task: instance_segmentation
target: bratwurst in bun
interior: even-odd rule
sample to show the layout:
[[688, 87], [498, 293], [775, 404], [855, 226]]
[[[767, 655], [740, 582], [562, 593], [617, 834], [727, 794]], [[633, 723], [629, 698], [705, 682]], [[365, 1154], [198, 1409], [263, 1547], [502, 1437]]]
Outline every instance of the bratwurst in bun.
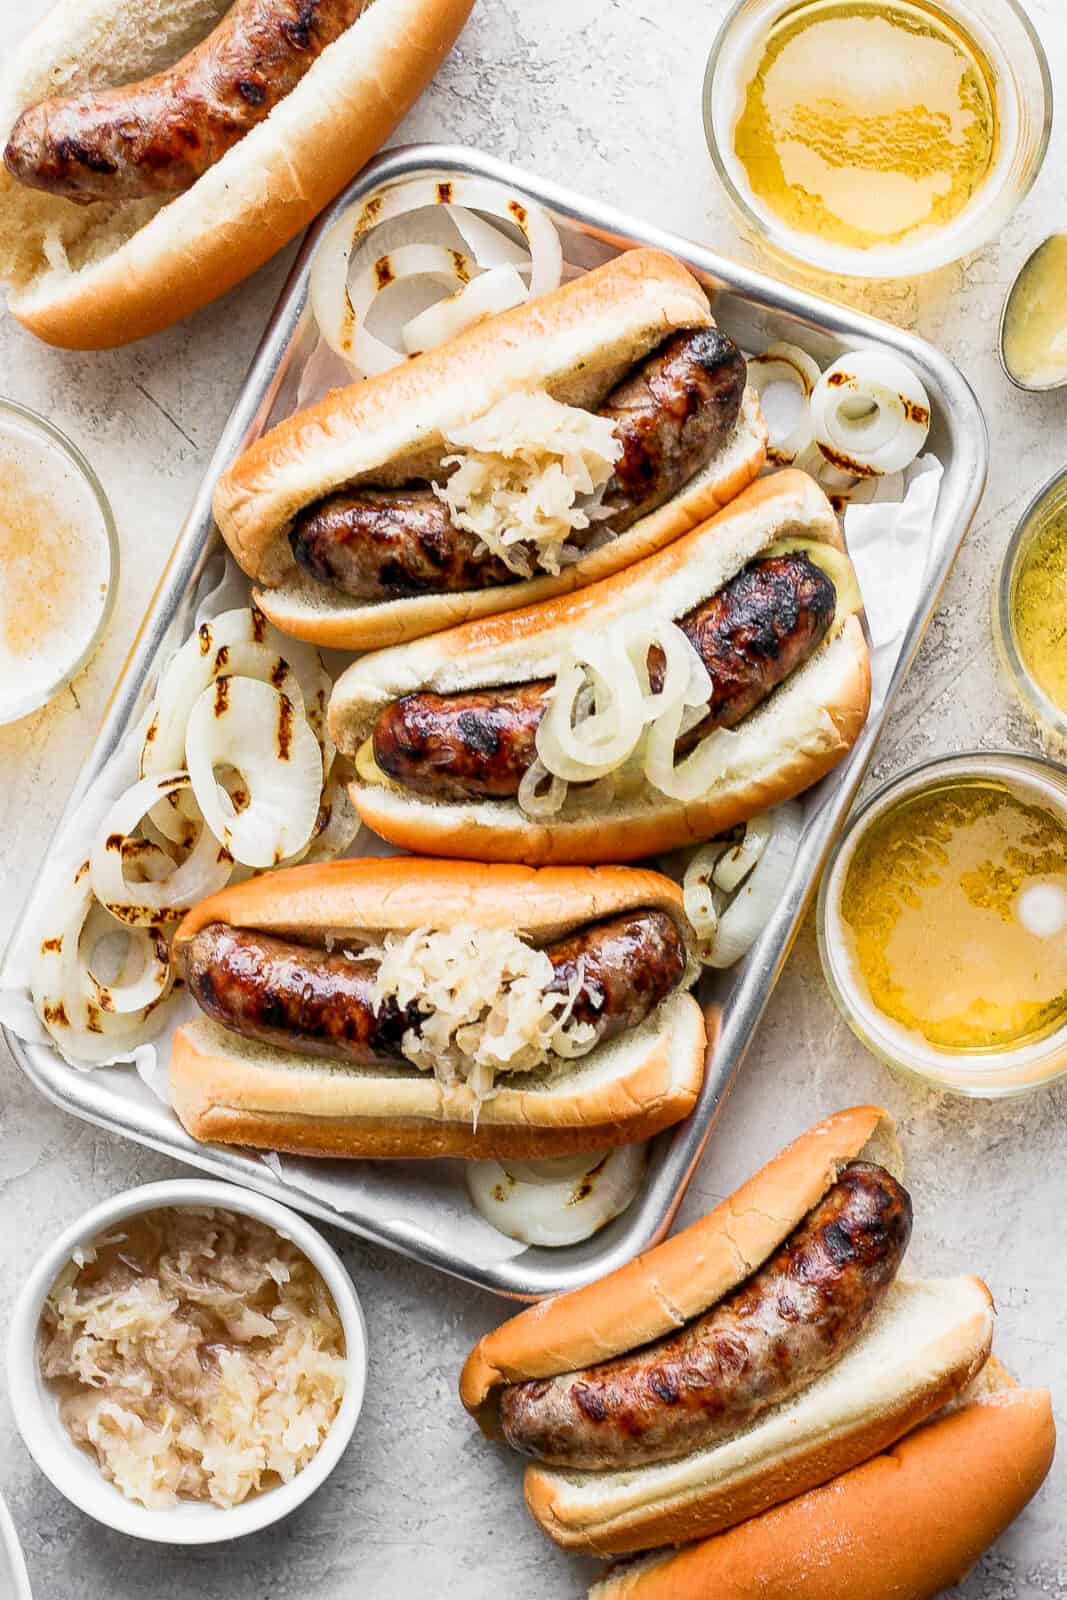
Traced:
[[658, 549], [717, 510], [755, 477], [764, 462], [766, 431], [739, 349], [714, 326], [705, 291], [681, 264], [658, 250], [633, 250], [561, 287], [479, 324], [440, 347], [328, 397], [269, 431], [236, 461], [217, 486], [214, 514], [228, 546], [257, 586], [256, 601], [282, 630], [323, 645], [370, 650], [580, 588]]
[[786, 470], [749, 487], [721, 514], [638, 564], [581, 592], [365, 657], [338, 678], [329, 707], [330, 736], [357, 765], [352, 800], [366, 823], [401, 848], [476, 859], [546, 862], [631, 860], [712, 837], [805, 790], [841, 760], [860, 733], [869, 705], [869, 658], [859, 618], [862, 600], [832, 508], [815, 482], [800, 472]]
[[76, 349], [106, 348], [151, 334], [190, 314], [251, 273], [304, 228], [376, 151], [428, 83], [467, 20], [470, 0], [225, 0], [59, 0], [15, 50], [0, 76], [0, 274], [12, 313], [44, 340]]
[[527, 1504], [537, 1522], [559, 1545], [588, 1553], [625, 1553], [710, 1535], [744, 1521], [865, 1461], [938, 1411], [966, 1388], [989, 1357], [994, 1312], [987, 1288], [976, 1278], [917, 1280], [899, 1272], [912, 1227], [912, 1203], [897, 1174], [899, 1157], [888, 1118], [878, 1108], [861, 1107], [834, 1115], [805, 1134], [707, 1217], [608, 1277], [527, 1311], [483, 1338], [464, 1365], [459, 1394], [484, 1431], [534, 1459], [524, 1479]]
[[641, 1141], [690, 1113], [702, 1080], [706, 1038], [700, 1007], [688, 992], [698, 972], [678, 887], [657, 873], [625, 869], [540, 871], [395, 858], [342, 861], [281, 871], [223, 891], [199, 905], [179, 927], [174, 946], [176, 963], [204, 1016], [177, 1031], [170, 1078], [174, 1107], [194, 1137], [314, 1155], [354, 1157], [499, 1156], [547, 1157]]

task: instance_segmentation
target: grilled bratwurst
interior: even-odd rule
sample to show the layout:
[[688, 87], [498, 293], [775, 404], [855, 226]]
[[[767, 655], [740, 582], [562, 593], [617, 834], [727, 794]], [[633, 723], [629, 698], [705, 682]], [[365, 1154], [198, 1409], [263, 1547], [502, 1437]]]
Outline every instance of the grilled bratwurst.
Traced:
[[[408, 1030], [418, 1031], [425, 1015], [416, 1002], [401, 1009], [391, 997], [375, 1005], [377, 962], [283, 940], [258, 932], [215, 923], [202, 927], [182, 950], [183, 975], [193, 998], [212, 1019], [244, 1037], [301, 1053], [366, 1066], [400, 1059], [402, 1038]], [[672, 918], [660, 910], [641, 910], [594, 923], [546, 948], [555, 972], [548, 993], [568, 994], [575, 973], [582, 979], [570, 1014], [574, 1021], [594, 1025], [598, 1043], [637, 1027], [682, 980], [687, 962], [684, 943]]]
[[[675, 495], [712, 457], [737, 420], [745, 387], [747, 365], [734, 344], [716, 329], [677, 333], [654, 351], [609, 394], [598, 413], [611, 419], [623, 451], [602, 502], [606, 516], [570, 537], [577, 550], [619, 534]], [[296, 561], [314, 579], [352, 597], [367, 600], [388, 600], [424, 594], [480, 589], [519, 581], [519, 575], [484, 547], [478, 536], [453, 525], [448, 509], [428, 486], [414, 485], [396, 492], [376, 488], [341, 490], [311, 505], [297, 517], [289, 538]]]
[[505, 1438], [516, 1450], [559, 1467], [611, 1469], [674, 1459], [712, 1445], [747, 1428], [767, 1410], [797, 1394], [837, 1362], [865, 1328], [896, 1275], [911, 1235], [912, 1209], [908, 1192], [881, 1167], [856, 1161], [844, 1168], [836, 1184], [765, 1264], [729, 1296], [680, 1331], [639, 1350], [581, 1371], [511, 1386], [502, 1391], [500, 1413]]
[[23, 111], [13, 127], [3, 156], [8, 170], [21, 183], [81, 202], [176, 194], [189, 188], [299, 83], [321, 53], [356, 21], [370, 0], [236, 0], [214, 31], [172, 68], [149, 79], [108, 90], [48, 98]]
[[[717, 727], [731, 727], [742, 720], [815, 651], [832, 624], [837, 596], [831, 579], [803, 553], [792, 553], [751, 562], [713, 597], [683, 617], [679, 624], [701, 656], [713, 683], [708, 715], [679, 742], [680, 755]], [[405, 788], [445, 801], [516, 796], [524, 775], [536, 758], [536, 731], [549, 706], [551, 680], [517, 686], [444, 695], [421, 692], [402, 697], [383, 712], [374, 728], [373, 747], [376, 764]], [[656, 692], [662, 685], [663, 660], [657, 649], [648, 661], [650, 684]]]

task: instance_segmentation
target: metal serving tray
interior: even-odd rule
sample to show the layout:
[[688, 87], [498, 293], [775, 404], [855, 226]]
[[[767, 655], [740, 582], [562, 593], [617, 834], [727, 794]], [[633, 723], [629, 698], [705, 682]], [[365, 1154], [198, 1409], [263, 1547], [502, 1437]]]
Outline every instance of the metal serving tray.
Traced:
[[229, 462], [270, 424], [293, 411], [299, 378], [316, 340], [307, 303], [311, 263], [325, 231], [344, 208], [387, 184], [416, 177], [479, 176], [524, 191], [547, 207], [564, 234], [565, 254], [576, 266], [591, 267], [634, 245], [655, 245], [681, 258], [708, 287], [719, 324], [744, 348], [762, 348], [774, 340], [793, 339], [827, 362], [857, 344], [899, 351], [920, 373], [932, 399], [935, 422], [930, 444], [945, 466], [926, 584], [905, 636], [888, 692], [846, 760], [817, 790], [786, 893], [769, 923], [742, 964], [708, 980], [700, 998], [721, 1007], [721, 1034], [698, 1106], [687, 1122], [657, 1139], [643, 1191], [623, 1216], [584, 1244], [558, 1251], [532, 1248], [493, 1266], [467, 1261], [401, 1215], [404, 1173], [377, 1172], [362, 1195], [359, 1164], [350, 1167], [355, 1196], [343, 1214], [280, 1179], [254, 1154], [195, 1143], [129, 1068], [77, 1072], [46, 1046], [28, 1046], [5, 1029], [7, 1041], [20, 1066], [45, 1096], [74, 1115], [204, 1170], [273, 1196], [307, 1213], [388, 1246], [433, 1267], [514, 1298], [532, 1299], [580, 1285], [617, 1267], [665, 1235], [745, 1055], [814, 891], [823, 863], [856, 794], [890, 705], [913, 659], [983, 492], [989, 450], [984, 420], [975, 396], [958, 370], [931, 345], [883, 323], [772, 280], [689, 242], [463, 147], [411, 146], [377, 157], [309, 231], [272, 317], [110, 702], [96, 744], [79, 777], [59, 830], [144, 708], [161, 657], [189, 631], [195, 584], [220, 540], [211, 517], [212, 487]]

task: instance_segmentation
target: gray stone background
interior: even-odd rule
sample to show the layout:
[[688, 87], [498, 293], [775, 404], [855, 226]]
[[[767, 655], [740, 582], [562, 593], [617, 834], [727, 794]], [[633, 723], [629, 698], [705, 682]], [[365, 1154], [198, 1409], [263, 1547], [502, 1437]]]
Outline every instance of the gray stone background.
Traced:
[[[37, 1472], [15, 1434], [6, 1398], [0, 1396], [0, 1484], [19, 1526], [38, 1600], [179, 1600], [366, 1600], [450, 1594], [468, 1600], [524, 1595], [556, 1600], [582, 1595], [592, 1566], [564, 1558], [524, 1517], [518, 1463], [483, 1443], [457, 1402], [454, 1383], [467, 1349], [506, 1309], [491, 1297], [347, 1238], [340, 1244], [366, 1307], [372, 1355], [367, 1403], [352, 1448], [327, 1485], [284, 1525], [238, 1544], [189, 1553], [139, 1544], [101, 1528], [68, 1505]], [[811, 924], [803, 932], [736, 1090], [686, 1199], [682, 1220], [695, 1218], [808, 1123], [841, 1105], [876, 1098], [898, 1117], [918, 1209], [913, 1261], [922, 1271], [984, 1273], [999, 1303], [998, 1351], [1021, 1379], [1067, 1400], [1064, 1224], [1067, 1087], [1003, 1105], [969, 1103], [910, 1087], [876, 1064], [837, 1017], [822, 983]], [[728, 0], [482, 0], [442, 75], [398, 133], [395, 141], [448, 139], [483, 149], [750, 261], [710, 166], [700, 124], [703, 61]], [[121, 595], [109, 637], [89, 671], [52, 707], [0, 732], [0, 945], [9, 930], [288, 267], [289, 252], [190, 323], [127, 350], [83, 356], [45, 348], [9, 319], [0, 320], [0, 391], [48, 414], [87, 451], [115, 505], [124, 548]], [[826, 290], [927, 336], [957, 360], [978, 391], [992, 425], [992, 475], [984, 503], [873, 766], [872, 783], [929, 754], [982, 746], [1033, 750], [1032, 732], [996, 677], [988, 601], [1000, 554], [1029, 495], [1063, 460], [1067, 396], [1024, 398], [1009, 388], [995, 361], [996, 317], [1013, 271], [1044, 232], [1067, 224], [1066, 129], [1058, 127], [1040, 181], [995, 246], [928, 279], [868, 289], [832, 282]], [[126, 1187], [181, 1171], [175, 1164], [77, 1122], [39, 1100], [0, 1045], [0, 1320], [42, 1245], [88, 1206]], [[969, 1600], [1067, 1600], [1066, 1466], [1061, 1462], [1038, 1500], [957, 1592]], [[1026, 0], [1060, 85], [1067, 83], [1067, 20], [1061, 0]], [[32, 25], [50, 0], [24, 0], [8, 12], [8, 37]]]

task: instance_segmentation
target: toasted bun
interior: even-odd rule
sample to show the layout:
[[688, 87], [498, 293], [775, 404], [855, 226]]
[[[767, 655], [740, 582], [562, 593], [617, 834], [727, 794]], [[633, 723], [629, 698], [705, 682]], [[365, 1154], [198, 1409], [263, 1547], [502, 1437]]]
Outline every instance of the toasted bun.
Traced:
[[826, 1373], [736, 1437], [676, 1461], [612, 1472], [563, 1472], [532, 1465], [525, 1474], [526, 1504], [545, 1532], [564, 1548], [604, 1554], [626, 1553], [703, 1537], [730, 1527], [833, 1478], [883, 1450], [953, 1400], [973, 1379], [990, 1353], [994, 1311], [987, 1287], [977, 1278], [918, 1281], [898, 1278], [863, 1334]]
[[[519, 1088], [504, 1084], [480, 1109], [467, 1085], [448, 1086], [406, 1064], [369, 1069], [319, 1061], [245, 1040], [202, 1018], [177, 1030], [170, 1067], [171, 1100], [184, 1126], [195, 1138], [312, 1155], [370, 1158], [546, 1156], [642, 1140], [690, 1114], [702, 1081], [706, 1035], [701, 1010], [691, 995], [677, 990], [641, 1026]], [[177, 930], [176, 951], [211, 921], [280, 935], [373, 934], [461, 923], [506, 928], [549, 941], [589, 921], [641, 906], [666, 910], [689, 940], [678, 886], [654, 873], [624, 869], [544, 871], [393, 858], [334, 862], [265, 875], [215, 895], [193, 910]]]
[[[85, 206], [22, 186], [0, 165], [0, 272], [12, 314], [44, 340], [73, 349], [112, 347], [153, 333], [194, 312], [247, 276], [302, 230], [377, 150], [431, 79], [467, 19], [473, 0], [377, 0], [342, 37], [328, 46], [294, 90], [191, 188], [168, 204], [154, 199]], [[0, 77], [0, 133], [4, 142], [21, 110], [47, 96], [127, 83], [166, 69], [207, 34], [227, 8], [225, 0], [138, 0], [59, 0], [13, 54]]]
[[802, 1134], [707, 1216], [601, 1280], [532, 1306], [483, 1337], [466, 1361], [459, 1381], [460, 1398], [488, 1436], [496, 1438], [499, 1392], [502, 1385], [558, 1375], [604, 1361], [665, 1336], [710, 1308], [757, 1270], [834, 1185], [843, 1166], [863, 1155], [898, 1173], [902, 1164], [891, 1118], [877, 1106], [860, 1106], [835, 1114]]
[[573, 405], [596, 406], [627, 370], [676, 330], [713, 325], [705, 293], [677, 260], [657, 250], [632, 250], [551, 293], [472, 328], [444, 346], [360, 384], [339, 390], [272, 429], [241, 456], [216, 486], [215, 515], [224, 538], [244, 571], [260, 584], [256, 600], [280, 629], [323, 646], [362, 650], [380, 648], [482, 616], [514, 609], [597, 581], [660, 548], [728, 502], [760, 472], [767, 435], [754, 392], [747, 392], [739, 420], [708, 466], [664, 507], [559, 574], [482, 590], [373, 603], [352, 600], [307, 578], [296, 565], [287, 539], [294, 515], [342, 484], [396, 485], [439, 473], [448, 431], [518, 391], [540, 388]]
[[915, 1430], [890, 1449], [828, 1483], [701, 1544], [615, 1569], [590, 1590], [589, 1600], [766, 1600], [926, 1600], [952, 1588], [1023, 1510], [1047, 1475], [1055, 1450], [1055, 1430], [1049, 1393], [1015, 1388], [1008, 1383]]
[[[490, 861], [554, 862], [632, 860], [712, 836], [807, 789], [840, 761], [858, 737], [869, 707], [870, 677], [866, 644], [852, 599], [842, 602], [830, 634], [813, 656], [731, 733], [731, 771], [700, 801], [683, 805], [644, 786], [634, 794], [597, 803], [579, 789], [552, 820], [532, 822], [513, 801], [434, 802], [387, 780], [356, 779], [350, 793], [363, 820], [384, 838], [406, 849]], [[777, 540], [796, 537], [840, 551], [844, 547], [833, 510], [819, 487], [801, 472], [786, 470], [754, 483], [720, 514], [645, 560], [583, 591], [455, 629], [363, 658], [348, 668], [335, 685], [330, 706], [331, 735], [342, 750], [355, 757], [381, 712], [398, 697], [421, 688], [440, 693], [555, 676], [562, 654], [574, 640], [627, 614], [654, 614], [676, 619], [715, 593], [744, 565]]]

